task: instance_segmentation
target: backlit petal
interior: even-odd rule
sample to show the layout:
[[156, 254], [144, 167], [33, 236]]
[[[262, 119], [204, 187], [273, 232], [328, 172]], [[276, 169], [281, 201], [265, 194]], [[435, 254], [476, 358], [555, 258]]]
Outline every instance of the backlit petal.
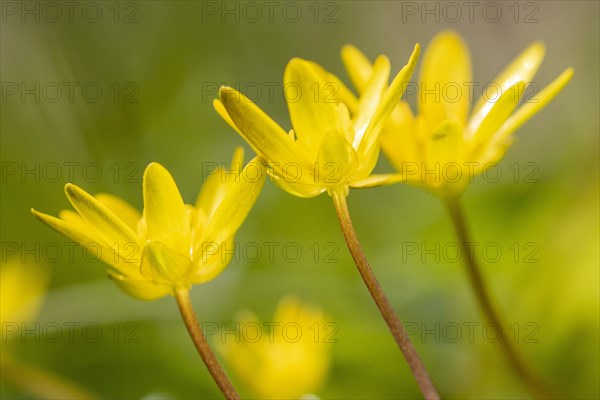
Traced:
[[142, 216], [140, 211], [124, 200], [118, 197], [109, 194], [99, 193], [94, 196], [99, 202], [103, 204], [128, 226], [132, 231], [137, 232], [137, 225]]
[[[419, 112], [428, 119], [430, 126], [436, 126], [446, 119], [454, 120], [465, 126], [469, 107], [469, 96], [465, 95], [465, 83], [472, 81], [470, 56], [468, 48], [459, 35], [452, 31], [444, 31], [435, 36], [427, 47], [424, 55], [420, 73], [421, 87], [417, 103]], [[455, 96], [446, 94], [453, 90], [452, 86], [460, 89], [462, 93]]]
[[322, 81], [332, 85], [328, 85], [328, 96], [344, 104], [349, 109], [352, 114], [356, 113], [358, 104], [358, 100], [352, 91], [336, 76], [326, 70], [317, 63], [313, 63], [315, 72], [320, 75]]
[[469, 181], [469, 171], [464, 170], [463, 160], [464, 148], [463, 126], [459, 122], [452, 120], [446, 120], [441, 123], [433, 130], [431, 138], [426, 150], [426, 161], [425, 165], [421, 167], [425, 173], [420, 177], [426, 182], [434, 187], [439, 187], [437, 190], [438, 195], [447, 196], [452, 196], [461, 192]]
[[263, 186], [267, 174], [265, 165], [260, 161], [261, 157], [257, 156], [243, 169], [237, 181], [233, 183], [226, 193], [208, 224], [203, 240], [219, 243], [226, 240], [234, 234], [242, 224], [259, 195]]
[[138, 243], [138, 238], [134, 231], [111, 211], [87, 192], [72, 184], [67, 184], [65, 187], [66, 194], [73, 206], [82, 217], [106, 242], [110, 246], [116, 243], [123, 245], [127, 243]]
[[189, 243], [185, 242], [190, 230], [189, 222], [186, 217], [186, 210], [181, 196], [174, 180], [169, 172], [161, 165], [157, 163], [152, 163], [146, 168], [143, 179], [143, 188], [144, 208], [143, 213], [148, 234], [148, 239], [161, 241], [179, 252], [186, 253], [189, 249]]
[[59, 218], [64, 221], [68, 222], [81, 231], [85, 232], [86, 231], [95, 231], [92, 226], [91, 226], [82, 218], [80, 214], [72, 210], [61, 210], [59, 213]]
[[[135, 276], [139, 275], [138, 269], [139, 259], [135, 260], [135, 252], [137, 249], [137, 243], [124, 243], [123, 246], [114, 246], [114, 244], [107, 244], [104, 240], [91, 237], [86, 230], [81, 229], [81, 226], [31, 209], [32, 214], [45, 224], [62, 235], [76, 242], [90, 253], [92, 257], [97, 257], [122, 274], [129, 276]], [[131, 260], [123, 258], [131, 256]]]
[[314, 170], [316, 182], [326, 187], [346, 186], [348, 181], [358, 164], [358, 157], [352, 145], [348, 142], [344, 133], [338, 130], [333, 130], [326, 133], [324, 136], [319, 149], [319, 154]]
[[[544, 57], [545, 51], [544, 45], [539, 42], [534, 42], [525, 50], [489, 84], [489, 88], [494, 87], [498, 94], [498, 96], [509, 90], [516, 82], [523, 82], [527, 85], [531, 82], [541, 63]], [[482, 96], [478, 101], [473, 111], [469, 121], [469, 126], [467, 133], [472, 136], [475, 133], [485, 117], [490, 111], [494, 104], [489, 99], [492, 95], [488, 93], [486, 96]]]
[[373, 73], [368, 81], [366, 86], [360, 97], [358, 110], [357, 114], [354, 118], [355, 126], [355, 133], [353, 143], [353, 148], [358, 149], [363, 138], [368, 125], [375, 115], [377, 109], [383, 97], [384, 91], [387, 87], [390, 70], [390, 63], [386, 56], [379, 56], [375, 62], [372, 69]]
[[[293, 195], [304, 198], [311, 198], [316, 196], [322, 193], [326, 190], [323, 186], [315, 182], [314, 184], [310, 184], [303, 180], [302, 181], [294, 179], [291, 179], [291, 173], [287, 180], [277, 175], [271, 175], [275, 184], [279, 186], [280, 188]], [[305, 170], [300, 173], [312, 172], [311, 173], [314, 171], [314, 167], [312, 171]], [[310, 175], [313, 177], [314, 180], [314, 175]]]
[[221, 87], [219, 93], [220, 99], [227, 113], [238, 129], [238, 131], [257, 153], [266, 157], [270, 162], [282, 165], [291, 161], [303, 161], [307, 156], [306, 152], [302, 153], [299, 143], [295, 142], [288, 134], [248, 98], [234, 89], [227, 87]]
[[393, 110], [384, 128], [380, 134], [380, 142], [382, 150], [393, 165], [400, 171], [402, 163], [420, 161], [421, 149], [414, 131], [414, 118], [408, 104], [404, 102], [400, 102]]
[[406, 182], [406, 178], [401, 174], [373, 174], [364, 179], [351, 182], [350, 187], [355, 188], [369, 188], [387, 185], [402, 182]]
[[138, 299], [150, 301], [151, 300], [155, 300], [165, 296], [172, 292], [172, 287], [165, 284], [157, 283], [142, 279], [132, 279], [109, 271], [109, 276], [122, 291], [131, 296]]
[[298, 141], [310, 149], [312, 155], [315, 155], [322, 138], [328, 131], [340, 129], [340, 121], [338, 109], [339, 100], [334, 96], [340, 87], [332, 82], [328, 82], [322, 79], [323, 74], [319, 72], [320, 67], [315, 63], [298, 58], [294, 58], [287, 63], [284, 75], [284, 83], [286, 99], [293, 128]]
[[144, 246], [140, 270], [142, 275], [147, 279], [156, 282], [162, 282], [167, 284], [176, 285], [191, 272], [192, 265], [190, 257], [187, 257], [178, 253], [166, 245], [159, 241], [148, 241]]
[[368, 58], [357, 48], [351, 45], [346, 45], [342, 47], [341, 53], [341, 57], [347, 72], [353, 84], [361, 95], [365, 90], [368, 82], [372, 74], [372, 65]]
[[244, 152], [243, 147], [237, 147], [235, 151], [230, 165], [227, 170], [220, 168], [207, 177], [205, 184], [203, 183], [196, 202], [196, 208], [209, 218], [218, 207], [227, 192], [227, 188], [236, 181], [236, 176], [243, 170]]
[[213, 101], [213, 105], [218, 114], [223, 118], [223, 120], [239, 134], [243, 137], [245, 137], [243, 133], [242, 133], [234, 122], [229, 115], [225, 107], [222, 102], [218, 99], [214, 99]]
[[549, 85], [532, 99], [524, 104], [511, 116], [497, 133], [494, 139], [498, 141], [502, 140], [510, 135], [540, 110], [548, 104], [568, 83], [571, 79], [574, 73], [573, 68], [568, 68]]
[[408, 62], [395, 77], [390, 86], [384, 95], [382, 100], [379, 104], [366, 130], [362, 141], [358, 150], [358, 154], [367, 154], [371, 151], [373, 146], [376, 146], [379, 138], [379, 133], [386, 123], [394, 108], [400, 100], [409, 80], [410, 80], [418, 59], [420, 51], [420, 47], [417, 43]]
[[442, 168], [447, 162], [457, 162], [461, 160], [464, 142], [461, 125], [457, 122], [452, 120], [446, 120], [441, 123], [433, 130], [430, 142], [428, 144], [426, 157], [428, 162], [439, 162]]
[[202, 243], [201, 247], [197, 253], [198, 255], [194, 261], [193, 273], [189, 278], [191, 282], [195, 284], [208, 282], [218, 276], [230, 262], [234, 254], [235, 244], [232, 236], [226, 241], [218, 243], [216, 242], [206, 242]]
[[494, 104], [479, 126], [477, 131], [472, 135], [473, 141], [473, 150], [476, 151], [489, 144], [491, 138], [504, 123], [519, 103], [525, 91], [525, 82], [518, 82], [511, 88], [503, 93], [500, 97]]

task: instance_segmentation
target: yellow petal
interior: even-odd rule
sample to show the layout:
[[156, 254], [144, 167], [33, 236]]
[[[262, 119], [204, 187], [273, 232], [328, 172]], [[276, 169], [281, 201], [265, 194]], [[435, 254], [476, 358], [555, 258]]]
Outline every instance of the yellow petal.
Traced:
[[196, 201], [195, 210], [196, 208], [196, 220], [194, 224], [194, 229], [198, 232], [203, 232], [205, 229], [209, 219], [217, 208], [226, 191], [227, 183], [224, 179], [225, 172], [224, 168], [219, 167], [219, 168], [209, 175], [204, 183], [203, 183]]
[[455, 196], [462, 192], [470, 180], [469, 173], [464, 167], [464, 153], [465, 147], [463, 133], [463, 127], [459, 122], [452, 120], [446, 120], [441, 123], [433, 130], [431, 139], [428, 143], [426, 151], [426, 164], [421, 166], [421, 180], [431, 189], [435, 191], [437, 195], [445, 197]]
[[122, 274], [133, 277], [139, 276], [138, 268], [139, 262], [137, 255], [139, 248], [137, 242], [119, 242], [117, 246], [113, 244], [108, 244], [102, 239], [95, 239], [88, 234], [96, 231], [89, 232], [81, 228], [81, 226], [73, 223], [68, 220], [59, 219], [32, 209], [31, 212], [35, 216], [42, 222], [57, 232], [78, 243], [113, 268]]
[[226, 171], [222, 168], [218, 169], [210, 175], [202, 186], [195, 204], [196, 208], [204, 214], [208, 219], [218, 207], [226, 193], [229, 186], [236, 179], [236, 175], [239, 175], [243, 167], [244, 155], [244, 151], [242, 147], [237, 147], [234, 153], [229, 169]]
[[408, 62], [395, 77], [390, 86], [384, 95], [382, 100], [379, 104], [365, 132], [364, 137], [360, 144], [358, 151], [359, 156], [368, 154], [372, 151], [372, 147], [377, 145], [379, 137], [379, 133], [387, 121], [394, 108], [399, 101], [414, 70], [420, 53], [420, 47], [417, 43]]
[[64, 236], [82, 245], [93, 242], [96, 242], [86, 232], [80, 229], [80, 227], [52, 216], [39, 212], [35, 209], [31, 209], [32, 214], [49, 227]]
[[329, 99], [334, 99], [344, 104], [349, 109], [351, 113], [356, 113], [358, 104], [358, 101], [356, 97], [348, 87], [336, 76], [326, 70], [317, 63], [313, 63], [315, 72], [320, 75], [321, 82], [325, 82], [328, 84], [333, 84], [325, 88]]
[[368, 125], [375, 115], [375, 113], [383, 97], [383, 93], [387, 86], [390, 70], [390, 63], [386, 56], [379, 56], [376, 61], [373, 67], [373, 72], [359, 100], [358, 112], [354, 118], [355, 124], [355, 132], [353, 142], [353, 148], [358, 149], [363, 138]]
[[510, 115], [519, 103], [525, 91], [525, 82], [518, 82], [511, 88], [505, 91], [493, 105], [493, 106], [480, 124], [476, 132], [470, 135], [466, 135], [466, 137], [472, 136], [473, 140], [474, 150], [476, 151], [489, 144], [489, 140], [506, 121]]
[[144, 217], [148, 234], [147, 238], [151, 240], [158, 240], [168, 245], [177, 251], [184, 253], [189, 250], [189, 245], [186, 241], [190, 228], [186, 213], [185, 206], [175, 182], [169, 172], [161, 164], [151, 162], [145, 170], [143, 179]]
[[222, 102], [218, 99], [214, 99], [213, 101], [213, 105], [218, 114], [223, 118], [223, 120], [239, 134], [243, 137], [245, 136], [243, 134], [235, 124], [229, 115]]
[[177, 285], [183, 279], [191, 272], [192, 265], [190, 257], [180, 254], [161, 242], [157, 241], [147, 241], [144, 247], [140, 270], [143, 277], [152, 281], [173, 285]]
[[[426, 49], [420, 73], [421, 84], [418, 101], [418, 111], [428, 119], [430, 126], [436, 126], [446, 119], [451, 119], [465, 125], [469, 108], [469, 96], [465, 95], [464, 82], [472, 82], [470, 56], [468, 48], [459, 35], [452, 31], [444, 31], [435, 36]], [[454, 96], [446, 95], [446, 91], [454, 93], [452, 86], [457, 86], [462, 91], [462, 95]]]
[[233, 237], [226, 241], [218, 243], [216, 242], [202, 242], [199, 251], [195, 252], [195, 258], [193, 262], [193, 273], [189, 276], [190, 283], [197, 284], [208, 282], [218, 276], [231, 261], [236, 249]]
[[158, 299], [172, 292], [172, 287], [169, 285], [157, 283], [142, 279], [136, 279], [128, 278], [122, 275], [115, 273], [109, 271], [108, 275], [122, 291], [135, 298], [149, 301]]
[[341, 53], [341, 57], [347, 72], [353, 84], [361, 94], [365, 91], [367, 83], [371, 77], [372, 73], [372, 68], [371, 63], [367, 57], [357, 48], [351, 45], [346, 45], [342, 47]]
[[206, 232], [203, 236], [203, 240], [219, 243], [228, 239], [237, 231], [245, 219], [260, 193], [267, 175], [265, 166], [261, 161], [260, 156], [257, 156], [244, 168], [238, 178], [228, 189], [219, 205], [208, 224]]
[[[530, 83], [538, 69], [544, 57], [545, 51], [544, 45], [539, 42], [534, 42], [525, 50], [506, 68], [490, 84], [502, 93], [508, 91], [515, 83], [520, 82]], [[479, 126], [494, 104], [483, 96], [478, 101], [471, 115], [467, 132], [471, 135], [476, 132]]]
[[404, 102], [400, 102], [393, 110], [384, 128], [380, 134], [380, 140], [381, 148], [394, 167], [400, 171], [404, 162], [415, 162], [420, 159], [421, 147], [414, 131], [414, 118], [408, 104]]
[[311, 184], [304, 182], [299, 183], [294, 180], [285, 179], [280, 176], [270, 174], [270, 176], [273, 180], [275, 184], [285, 191], [295, 196], [303, 198], [311, 198], [316, 196], [322, 193], [326, 190], [322, 185], [317, 183]]
[[340, 130], [331, 130], [324, 135], [319, 150], [319, 155], [314, 170], [316, 183], [328, 188], [344, 187], [348, 185], [351, 176], [358, 164], [358, 157], [355, 150], [347, 140], [345, 135]]
[[105, 206], [86, 192], [75, 185], [68, 183], [65, 187], [66, 194], [73, 206], [86, 222], [95, 229], [95, 230], [110, 247], [115, 243], [119, 243], [120, 246], [130, 243], [138, 243], [138, 238], [134, 231]]
[[311, 150], [311, 155], [315, 155], [323, 136], [329, 131], [340, 129], [341, 122], [339, 117], [338, 104], [339, 100], [333, 95], [340, 89], [334, 83], [321, 80], [323, 74], [319, 72], [320, 66], [312, 62], [297, 58], [293, 58], [287, 64], [284, 75], [284, 85], [286, 96], [286, 100], [294, 132], [298, 142], [302, 143]]
[[495, 141], [500, 141], [506, 138], [527, 121], [540, 110], [548, 104], [568, 83], [571, 79], [574, 73], [573, 68], [567, 68], [564, 72], [542, 91], [535, 96], [535, 103], [532, 98], [531, 100], [520, 107], [506, 122], [498, 132], [495, 137]]
[[380, 145], [377, 141], [373, 146], [370, 147], [368, 153], [357, 155], [358, 158], [355, 170], [352, 174], [351, 181], [360, 180], [367, 177], [371, 174], [377, 163], [379, 157], [380, 149]]
[[95, 230], [82, 218], [80, 214], [72, 210], [61, 210], [59, 213], [59, 218], [64, 221], [65, 221], [79, 229], [79, 230], [84, 232], [88, 231], [88, 232], [92, 231], [95, 232]]
[[406, 182], [406, 178], [401, 174], [373, 174], [367, 177], [367, 178], [351, 182], [350, 187], [355, 188], [369, 188], [387, 185], [402, 182]]
[[132, 231], [136, 232], [138, 223], [142, 216], [138, 210], [126, 201], [118, 197], [109, 194], [101, 193], [94, 196], [99, 202], [103, 204], [128, 226]]
[[220, 99], [227, 113], [238, 129], [238, 131], [257, 153], [262, 155], [272, 163], [276, 163], [280, 166], [292, 161], [300, 162], [305, 160], [298, 142], [294, 142], [288, 134], [248, 98], [234, 89], [227, 87], [221, 87], [219, 93]]
[[446, 167], [449, 162], [462, 163], [462, 157], [464, 150], [463, 128], [457, 121], [451, 120], [446, 120], [441, 123], [433, 130], [432, 135], [427, 147], [426, 154], [427, 161], [432, 167], [435, 163], [439, 163], [440, 170]]

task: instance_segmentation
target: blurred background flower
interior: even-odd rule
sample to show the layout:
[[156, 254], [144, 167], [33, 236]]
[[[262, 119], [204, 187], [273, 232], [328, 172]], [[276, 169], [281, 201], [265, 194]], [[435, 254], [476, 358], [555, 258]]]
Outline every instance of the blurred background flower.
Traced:
[[8, 257], [3, 254], [7, 261], [1, 263], [0, 306], [0, 316], [2, 340], [1, 345], [1, 357], [0, 364], [2, 372], [2, 383], [7, 383], [20, 391], [36, 398], [49, 399], [92, 399], [96, 397], [72, 382], [49, 371], [23, 361], [11, 354], [9, 344], [16, 341], [25, 342], [28, 335], [38, 336], [42, 329], [39, 323], [35, 321], [45, 295], [49, 278], [49, 271], [47, 265], [43, 264], [27, 263], [20, 262], [19, 258], [14, 256]]
[[226, 363], [238, 378], [247, 388], [251, 398], [280, 399], [297, 399], [303, 396], [319, 392], [327, 377], [331, 361], [330, 344], [334, 339], [328, 338], [336, 329], [335, 323], [328, 321], [319, 309], [303, 304], [297, 298], [288, 297], [281, 299], [271, 320], [261, 322], [253, 312], [245, 310], [238, 313], [234, 327], [236, 334], [221, 336], [224, 340], [217, 342], [217, 348], [223, 356]]
[[49, 282], [49, 273], [47, 265], [35, 263], [26, 264], [19, 261], [20, 257], [12, 256], [7, 256], [3, 250], [2, 257], [6, 259], [2, 262], [0, 271], [1, 275], [0, 286], [0, 320], [2, 328], [2, 344], [11, 336], [6, 330], [19, 329], [22, 323], [31, 322], [37, 315], [41, 304], [46, 293]]
[[[282, 126], [290, 126], [280, 78], [292, 56], [316, 61], [351, 86], [340, 60], [340, 47], [350, 42], [371, 58], [386, 53], [397, 72], [417, 41], [424, 47], [440, 30], [454, 29], [468, 42], [473, 61], [475, 100], [500, 69], [535, 39], [546, 43], [546, 59], [534, 81], [541, 90], [568, 65], [577, 71], [571, 83], [539, 114], [518, 130], [516, 141], [498, 167], [476, 178], [463, 196], [480, 260], [501, 308], [510, 312], [509, 331], [538, 372], [566, 398], [598, 398], [599, 351], [599, 115], [598, 2], [561, 0], [548, 2], [426, 2], [415, 1], [275, 2], [272, 13], [262, 2], [77, 2], [1, 2], [0, 64], [2, 73], [0, 133], [2, 165], [1, 216], [2, 255], [13, 253], [30, 263], [47, 262], [54, 273], [39, 320], [43, 327], [56, 322], [64, 331], [59, 341], [45, 334], [10, 343], [12, 354], [77, 381], [106, 398], [139, 398], [149, 393], [167, 393], [172, 397], [216, 398], [219, 394], [196, 357], [169, 298], [150, 304], [132, 301], [107, 280], [100, 260], [38, 223], [28, 212], [31, 206], [54, 215], [65, 205], [61, 188], [70, 181], [92, 193], [117, 193], [140, 210], [143, 206], [140, 186], [144, 166], [155, 160], [171, 171], [184, 199], [194, 198], [201, 179], [230, 159], [233, 148], [245, 143], [216, 113], [211, 105], [221, 83], [239, 89]], [[293, 197], [268, 183], [236, 237], [237, 255], [221, 275], [191, 294], [201, 321], [231, 324], [236, 310], [249, 309], [266, 319], [280, 297], [290, 292], [321, 306], [339, 327], [332, 348], [332, 370], [319, 395], [323, 398], [415, 398], [420, 394], [351, 262], [327, 195], [308, 200]], [[486, 331], [463, 275], [462, 259], [455, 257], [456, 240], [445, 212], [436, 197], [406, 184], [354, 192], [349, 201], [355, 227], [376, 274], [398, 312], [444, 397], [467, 398], [525, 397], [527, 393], [498, 356], [492, 330]], [[21, 397], [19, 389], [2, 383], [1, 398]], [[394, 171], [382, 155], [374, 173]], [[408, 87], [405, 97], [413, 110], [417, 100]]]

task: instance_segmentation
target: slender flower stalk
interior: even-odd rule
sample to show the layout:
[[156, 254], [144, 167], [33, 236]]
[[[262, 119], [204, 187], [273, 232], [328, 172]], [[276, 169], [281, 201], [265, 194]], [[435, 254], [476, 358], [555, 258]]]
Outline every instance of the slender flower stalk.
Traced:
[[452, 220], [455, 232], [460, 244], [462, 253], [467, 255], [465, 263], [469, 282], [476, 297], [480, 307], [485, 316], [499, 331], [500, 343], [503, 349], [504, 353], [514, 369], [529, 389], [531, 393], [543, 398], [554, 398], [546, 387], [532, 371], [520, 355], [518, 350], [513, 344], [506, 333], [505, 324], [494, 304], [477, 261], [473, 252], [469, 250], [469, 243], [472, 243], [470, 237], [465, 217], [458, 198], [448, 198], [445, 203]]
[[441, 399], [427, 372], [424, 365], [406, 332], [401, 321], [395, 312], [390, 302], [376, 278], [369, 264], [357, 238], [348, 209], [345, 194], [335, 191], [332, 195], [335, 207], [342, 231], [349, 250], [361, 276], [370, 293], [411, 370], [422, 393], [426, 399]]
[[[466, 264], [469, 279], [481, 308], [488, 319], [503, 330], [503, 324], [491, 300], [476, 262], [467, 247], [469, 240], [465, 223], [457, 200], [475, 177], [487, 167], [500, 161], [514, 141], [514, 132], [544, 107], [565, 88], [575, 73], [571, 67], [566, 69], [532, 99], [524, 102], [526, 87], [530, 85], [544, 57], [546, 47], [540, 42], [534, 42], [510, 63], [492, 82], [502, 91], [495, 99], [480, 98], [472, 109], [469, 96], [463, 94], [454, 99], [439, 95], [440, 88], [457, 87], [472, 81], [471, 57], [467, 46], [459, 35], [452, 31], [443, 31], [434, 37], [426, 49], [420, 71], [420, 89], [429, 91], [436, 90], [435, 98], [422, 92], [417, 103], [417, 115], [413, 113], [405, 101], [398, 102], [382, 130], [380, 136], [381, 148], [397, 171], [394, 178], [390, 176], [385, 182], [403, 182], [425, 188], [445, 202], [452, 217], [457, 235], [465, 253], [469, 254]], [[353, 46], [345, 46], [342, 50], [342, 59], [355, 86], [362, 94], [375, 68], [366, 56]], [[506, 335], [501, 335], [503, 350], [518, 374], [536, 396], [543, 395], [547, 392], [527, 367]]]
[[[374, 64], [371, 73], [367, 78], [360, 97], [356, 97], [338, 78], [313, 62], [296, 58], [289, 61], [284, 74], [284, 86], [298, 88], [298, 97], [286, 97], [293, 129], [288, 131], [283, 129], [250, 100], [233, 88], [222, 87], [214, 104], [216, 110], [227, 123], [241, 135], [266, 162], [269, 173], [281, 188], [295, 196], [309, 198], [326, 192], [333, 197], [347, 243], [361, 275], [412, 370], [424, 396], [429, 399], [439, 399], [423, 365], [383, 291], [377, 282], [361, 249], [351, 224], [345, 198], [349, 193], [349, 188], [362, 188], [384, 185], [395, 181], [395, 175], [380, 175], [372, 173], [379, 155], [379, 134], [402, 95], [415, 67], [421, 49], [417, 43], [408, 62], [394, 78], [388, 88], [390, 65], [387, 57], [379, 55]], [[288, 172], [290, 166], [299, 171], [294, 177]], [[320, 89], [312, 96], [315, 87]]]
[[197, 320], [196, 316], [193, 309], [188, 288], [175, 288], [174, 295], [177, 302], [180, 313], [190, 336], [199, 354], [214, 380], [227, 400], [234, 400], [241, 399], [222, 368], [210, 347]]

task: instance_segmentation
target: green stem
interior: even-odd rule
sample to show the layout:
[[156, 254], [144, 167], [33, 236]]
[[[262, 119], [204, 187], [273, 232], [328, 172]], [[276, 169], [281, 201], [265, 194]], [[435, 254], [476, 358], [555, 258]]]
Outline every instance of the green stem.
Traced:
[[212, 377], [227, 400], [238, 400], [241, 399], [219, 363], [215, 355], [212, 351], [197, 321], [192, 305], [189, 293], [189, 289], [185, 288], [176, 288], [174, 294], [177, 301], [178, 307], [186, 327], [193, 342], [198, 352]]
[[519, 376], [527, 386], [533, 395], [543, 398], [548, 398], [552, 397], [544, 386], [526, 364], [513, 344], [506, 333], [505, 326], [501, 318], [492, 301], [479, 267], [472, 250], [469, 246], [473, 244], [470, 239], [466, 222], [458, 198], [454, 197], [447, 200], [446, 205], [451, 216], [456, 234], [459, 240], [463, 256], [466, 253], [465, 262], [470, 283], [479, 304], [488, 321], [493, 324], [499, 329], [500, 339], [500, 343], [505, 355]]
[[419, 387], [425, 399], [441, 399], [427, 372], [425, 367], [403, 326], [402, 322], [396, 314], [390, 302], [376, 278], [361, 247], [354, 230], [348, 209], [345, 194], [340, 192], [334, 191], [332, 195], [338, 217], [347, 245], [362, 278], [394, 338], [398, 346], [410, 368]]

